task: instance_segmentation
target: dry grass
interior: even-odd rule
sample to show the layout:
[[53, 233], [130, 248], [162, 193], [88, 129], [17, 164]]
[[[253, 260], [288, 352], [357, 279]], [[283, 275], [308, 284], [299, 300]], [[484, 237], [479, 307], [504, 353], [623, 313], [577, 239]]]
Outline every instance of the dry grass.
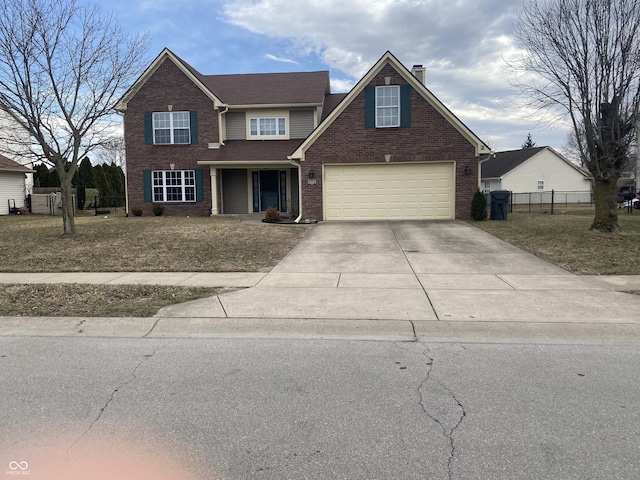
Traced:
[[[76, 217], [77, 235], [70, 237], [62, 236], [61, 217], [37, 216], [0, 216], [0, 271], [7, 272], [194, 271], [221, 272], [232, 271], [267, 272], [302, 239], [310, 227], [246, 222], [239, 218], [221, 217], [126, 217], [122, 214], [103, 216], [80, 215]], [[152, 316], [162, 307], [217, 294], [222, 289], [155, 286], [60, 285], [3, 285], [0, 300], [0, 316], [104, 316], [109, 317]]]
[[298, 243], [308, 230], [307, 226], [273, 225], [256, 222], [252, 223], [229, 217], [163, 217], [85, 216], [76, 217], [77, 236], [63, 237], [60, 217], [24, 215], [0, 217], [0, 272], [74, 272], [153, 271], [264, 272], [269, 270]]
[[589, 227], [593, 219], [593, 208], [556, 208], [554, 215], [539, 213], [509, 213], [506, 221], [470, 222], [474, 225], [497, 237], [576, 274], [617, 274], [640, 275], [640, 211], [635, 209], [631, 215], [621, 208], [618, 212], [619, 220], [623, 233], [619, 235], [606, 235], [590, 231]]
[[101, 317], [149, 317], [155, 315], [163, 307], [221, 293], [226, 289], [155, 286], [151, 285], [120, 285], [50, 284], [34, 285], [3, 285], [0, 300], [0, 316], [44, 316]]

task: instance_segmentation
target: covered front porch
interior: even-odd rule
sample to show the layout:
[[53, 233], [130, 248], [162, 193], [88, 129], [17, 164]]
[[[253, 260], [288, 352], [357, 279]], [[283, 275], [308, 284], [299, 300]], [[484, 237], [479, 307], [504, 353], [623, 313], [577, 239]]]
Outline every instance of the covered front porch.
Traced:
[[272, 206], [285, 217], [296, 217], [299, 212], [299, 169], [288, 163], [286, 164], [254, 165], [235, 164], [231, 165], [210, 165], [210, 170], [212, 190], [212, 215], [225, 214], [253, 214], [262, 213]]
[[296, 218], [300, 211], [300, 170], [297, 164], [287, 157], [302, 140], [272, 141], [258, 141], [232, 140], [211, 150], [197, 164], [209, 167], [211, 179], [212, 197], [211, 214], [257, 214], [265, 212], [270, 207], [275, 208], [283, 217]]

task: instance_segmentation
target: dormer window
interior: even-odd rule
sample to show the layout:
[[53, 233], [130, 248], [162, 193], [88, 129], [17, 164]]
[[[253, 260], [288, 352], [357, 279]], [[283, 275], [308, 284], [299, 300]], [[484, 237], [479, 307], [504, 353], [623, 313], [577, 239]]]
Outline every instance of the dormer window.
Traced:
[[393, 85], [391, 86], [380, 86], [376, 87], [376, 127], [400, 127], [400, 85]]
[[249, 124], [250, 126], [250, 136], [255, 137], [286, 137], [286, 117], [263, 117], [261, 118], [250, 118]]

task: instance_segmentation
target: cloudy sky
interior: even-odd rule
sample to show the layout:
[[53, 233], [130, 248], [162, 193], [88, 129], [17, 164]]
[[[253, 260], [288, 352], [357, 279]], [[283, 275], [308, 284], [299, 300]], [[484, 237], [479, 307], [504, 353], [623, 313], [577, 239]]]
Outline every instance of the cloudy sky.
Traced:
[[409, 69], [415, 64], [423, 64], [427, 69], [427, 87], [472, 130], [495, 150], [519, 149], [529, 132], [538, 146], [549, 145], [562, 151], [568, 130], [557, 124], [550, 126], [537, 120], [532, 114], [517, 107], [513, 97], [518, 93], [509, 83], [511, 76], [504, 61], [518, 55], [518, 50], [511, 35], [517, 12], [522, 3], [498, 0], [125, 0], [110, 0], [104, 7], [104, 13], [112, 12], [128, 32], [149, 32], [151, 37], [150, 60], [166, 46], [204, 74], [330, 70], [333, 92], [347, 92], [388, 49]]

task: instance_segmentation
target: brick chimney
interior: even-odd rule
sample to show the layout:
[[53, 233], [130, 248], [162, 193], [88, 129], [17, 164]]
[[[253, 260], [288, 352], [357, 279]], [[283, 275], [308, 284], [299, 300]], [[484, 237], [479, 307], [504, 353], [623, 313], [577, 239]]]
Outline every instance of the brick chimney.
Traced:
[[413, 65], [411, 72], [423, 85], [425, 85], [426, 77], [426, 68], [421, 65]]

